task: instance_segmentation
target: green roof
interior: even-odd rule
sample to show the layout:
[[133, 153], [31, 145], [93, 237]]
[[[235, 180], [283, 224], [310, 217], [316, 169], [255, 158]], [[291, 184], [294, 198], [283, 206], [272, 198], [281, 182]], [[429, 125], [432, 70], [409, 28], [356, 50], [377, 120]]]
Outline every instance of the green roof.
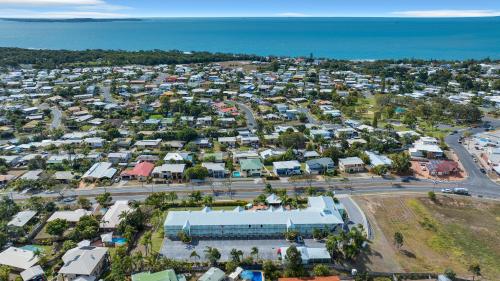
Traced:
[[131, 276], [132, 280], [133, 281], [185, 281], [185, 277], [181, 275], [176, 275], [174, 270], [170, 269], [154, 273], [146, 272], [135, 274]]
[[241, 170], [255, 170], [260, 169], [264, 166], [263, 165], [260, 160], [261, 159], [243, 159], [245, 160], [240, 160], [240, 164]]

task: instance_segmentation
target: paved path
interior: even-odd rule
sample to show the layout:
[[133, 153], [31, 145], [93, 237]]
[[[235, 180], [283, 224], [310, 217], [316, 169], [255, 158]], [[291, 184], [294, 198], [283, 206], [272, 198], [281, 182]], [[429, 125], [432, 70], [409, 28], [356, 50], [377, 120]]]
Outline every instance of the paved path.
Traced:
[[349, 227], [353, 226], [362, 225], [366, 232], [367, 232], [367, 236], [370, 240], [373, 239], [373, 233], [371, 229], [370, 225], [363, 211], [353, 199], [349, 196], [344, 195], [340, 195], [336, 197], [338, 197], [339, 201], [343, 204], [346, 209], [349, 219]]
[[105, 86], [101, 87], [102, 91], [102, 95], [105, 101], [111, 103], [116, 103], [116, 101], [110, 92], [110, 86]]

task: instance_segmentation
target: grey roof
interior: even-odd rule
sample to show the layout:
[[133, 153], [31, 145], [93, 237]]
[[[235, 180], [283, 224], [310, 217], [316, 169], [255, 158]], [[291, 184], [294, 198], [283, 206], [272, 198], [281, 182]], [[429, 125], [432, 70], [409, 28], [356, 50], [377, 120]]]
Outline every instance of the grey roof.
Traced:
[[100, 163], [95, 163], [83, 176], [83, 178], [93, 178], [97, 179], [106, 178], [112, 178], [117, 171], [116, 169], [112, 168], [111, 169], [112, 164], [108, 162], [98, 162]]
[[22, 211], [16, 214], [12, 219], [7, 225], [9, 226], [13, 226], [22, 227], [28, 223], [37, 213], [36, 211], [26, 210], [28, 211]]
[[242, 211], [236, 209], [232, 211], [216, 211], [206, 208], [200, 211], [175, 211], [169, 212], [165, 221], [165, 226], [172, 226], [183, 227], [188, 220], [190, 226], [199, 225], [247, 225], [251, 224], [258, 225], [264, 224], [269, 225], [278, 224], [285, 225], [291, 220], [295, 225], [300, 224], [342, 224], [343, 221], [339, 212], [336, 208], [332, 198], [330, 197], [318, 196], [320, 197], [308, 197], [308, 208], [304, 209], [286, 210], [282, 208], [273, 208], [263, 211], [256, 210]]
[[38, 170], [34, 170], [28, 171], [20, 177], [21, 179], [30, 180], [35, 180], [39, 179], [40, 175], [43, 171], [44, 170], [39, 169]]
[[362, 160], [358, 157], [346, 157], [348, 158], [343, 158], [339, 159], [339, 162], [344, 165], [353, 165], [364, 164]]
[[320, 166], [324, 167], [329, 165], [333, 165], [334, 163], [332, 159], [327, 157], [325, 157], [323, 158], [312, 159], [307, 161], [306, 160], [306, 164], [310, 167], [314, 167], [319, 165]]
[[103, 247], [96, 247], [87, 246], [83, 247], [75, 248], [69, 250], [63, 255], [62, 259], [64, 264], [59, 271], [60, 274], [90, 275], [92, 274], [94, 270], [104, 257], [107, 253], [108, 249]]
[[221, 270], [220, 269], [215, 267], [211, 267], [208, 271], [203, 274], [198, 280], [201, 281], [219, 281], [224, 279], [225, 277], [225, 273]]

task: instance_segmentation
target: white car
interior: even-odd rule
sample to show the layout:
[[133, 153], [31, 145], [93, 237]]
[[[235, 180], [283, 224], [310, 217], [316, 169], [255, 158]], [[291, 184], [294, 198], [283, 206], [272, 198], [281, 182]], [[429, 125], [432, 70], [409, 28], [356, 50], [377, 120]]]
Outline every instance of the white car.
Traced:
[[442, 191], [440, 192], [445, 193], [452, 193], [453, 192], [452, 189], [446, 188], [440, 190]]

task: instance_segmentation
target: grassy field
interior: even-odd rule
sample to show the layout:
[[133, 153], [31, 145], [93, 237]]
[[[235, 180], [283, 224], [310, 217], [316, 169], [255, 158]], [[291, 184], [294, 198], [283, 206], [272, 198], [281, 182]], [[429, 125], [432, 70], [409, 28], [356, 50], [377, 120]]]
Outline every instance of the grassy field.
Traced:
[[[370, 270], [421, 272], [442, 272], [447, 268], [451, 268], [461, 276], [471, 278], [471, 274], [466, 270], [471, 263], [476, 262], [481, 265], [483, 280], [496, 280], [500, 274], [500, 222], [500, 203], [455, 196], [438, 196], [438, 202], [434, 203], [426, 197], [404, 196], [373, 196], [356, 198], [364, 209], [375, 231], [375, 238], [371, 246], [372, 252], [367, 261], [366, 265]], [[404, 244], [401, 249], [396, 248], [393, 241], [395, 231], [401, 232], [404, 237]]]

